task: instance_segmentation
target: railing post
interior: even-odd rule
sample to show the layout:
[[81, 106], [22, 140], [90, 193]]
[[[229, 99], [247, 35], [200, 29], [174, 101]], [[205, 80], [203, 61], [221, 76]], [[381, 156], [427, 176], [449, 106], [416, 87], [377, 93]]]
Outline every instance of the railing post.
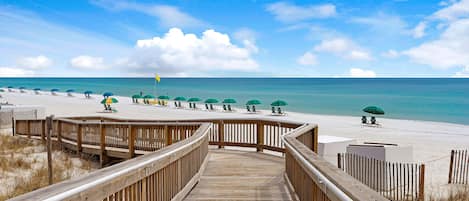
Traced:
[[105, 163], [105, 157], [106, 152], [105, 148], [106, 148], [105, 140], [106, 128], [103, 124], [103, 122], [101, 122], [100, 127], [100, 163], [101, 167], [103, 167]]
[[424, 176], [425, 178], [425, 166], [426, 165], [422, 164], [420, 166], [419, 184], [419, 195], [418, 200], [420, 201], [424, 201], [425, 197], [424, 188], [425, 190], [424, 185], [425, 181]]
[[313, 133], [312, 140], [313, 138], [312, 147], [313, 153], [314, 151], [317, 155], [318, 151], [318, 126], [317, 126], [313, 128]]
[[57, 120], [57, 126], [58, 124], [57, 129], [58, 127], [57, 132], [57, 139], [61, 147], [62, 138], [61, 140], [62, 128], [62, 123], [61, 121], [57, 119], [56, 122]]
[[129, 154], [129, 158], [133, 158], [135, 155], [135, 137], [136, 133], [135, 132], [135, 128], [130, 125], [128, 127], [129, 133], [128, 131], [129, 137], [127, 138], [128, 140]]
[[26, 120], [27, 128], [27, 132], [28, 138], [31, 138], [31, 134], [30, 121], [28, 120]]
[[80, 124], [78, 124], [77, 135], [77, 152], [79, 155], [82, 151], [82, 125]]
[[340, 169], [342, 169], [341, 157], [341, 153], [338, 153], [337, 156], [337, 161], [339, 170]]
[[257, 152], [261, 152], [263, 151], [264, 141], [264, 124], [263, 122], [259, 120], [257, 123], [257, 129], [256, 136], [257, 134], [256, 150]]
[[12, 117], [12, 135], [14, 136], [16, 133], [16, 120], [13, 114]]
[[49, 185], [52, 185], [53, 183], [52, 156], [52, 141], [51, 137], [53, 130], [53, 120], [54, 116], [52, 115], [46, 118], [47, 130], [47, 138], [46, 145], [47, 151], [48, 169], [48, 177]]
[[453, 169], [454, 156], [455, 152], [454, 150], [451, 150], [450, 164], [449, 171], [448, 184], [451, 184], [452, 181]]
[[46, 139], [45, 140], [46, 133], [46, 122], [45, 120], [41, 120], [41, 138], [44, 142]]
[[223, 120], [219, 120], [221, 121], [218, 121], [218, 132], [219, 146], [217, 147], [221, 148], [224, 148], [224, 124]]
[[166, 137], [166, 145], [168, 146], [172, 144], [172, 134], [169, 130], [169, 126], [167, 125], [165, 125], [164, 129], [164, 133]]

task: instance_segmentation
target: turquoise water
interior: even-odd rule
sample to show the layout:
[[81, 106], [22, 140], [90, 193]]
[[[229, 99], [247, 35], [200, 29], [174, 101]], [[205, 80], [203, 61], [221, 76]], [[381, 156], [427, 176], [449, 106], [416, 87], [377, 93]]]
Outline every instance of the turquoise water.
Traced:
[[[382, 107], [386, 112], [386, 117], [391, 118], [426, 120], [448, 122], [464, 124], [469, 124], [469, 79], [430, 78], [420, 79], [403, 78], [369, 79], [324, 78], [163, 78], [156, 88], [157, 95], [168, 95], [172, 97], [178, 96], [222, 99], [227, 98], [235, 98], [238, 102], [238, 107], [243, 107], [243, 103], [250, 99], [260, 99], [264, 104], [260, 107], [268, 110], [271, 102], [277, 99], [286, 100], [289, 104], [285, 109], [291, 111], [309, 113], [341, 115], [362, 115], [361, 109], [368, 105], [376, 105]], [[112, 92], [116, 95], [127, 96], [137, 94], [141, 91], [145, 94], [153, 93], [154, 85], [154, 78], [0, 78], [0, 86], [26, 87], [30, 89], [38, 87], [47, 90], [58, 88], [62, 91], [69, 89], [75, 89], [78, 93], [88, 89], [98, 93], [108, 91]]]

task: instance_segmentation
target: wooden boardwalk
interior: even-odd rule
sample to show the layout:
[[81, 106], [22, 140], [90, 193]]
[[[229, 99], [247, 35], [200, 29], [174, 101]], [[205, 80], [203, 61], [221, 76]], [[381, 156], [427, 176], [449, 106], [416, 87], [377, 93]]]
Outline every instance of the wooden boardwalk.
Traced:
[[285, 185], [283, 176], [285, 172], [284, 158], [261, 153], [229, 150], [209, 150], [209, 160], [207, 166], [201, 177], [199, 182], [185, 199], [188, 200], [292, 200], [288, 190]]

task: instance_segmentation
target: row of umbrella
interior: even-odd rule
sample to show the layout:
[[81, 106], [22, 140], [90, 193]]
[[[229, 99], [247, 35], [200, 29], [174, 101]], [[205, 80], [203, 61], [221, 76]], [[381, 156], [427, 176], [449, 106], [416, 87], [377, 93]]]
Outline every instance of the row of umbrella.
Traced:
[[[182, 101], [186, 101], [190, 103], [193, 103], [202, 101], [202, 98], [192, 97], [188, 99], [182, 96], [178, 96], [173, 99], [175, 101], [181, 102]], [[133, 101], [135, 102], [139, 99], [155, 99], [155, 96], [151, 95], [147, 95], [143, 96], [137, 94], [132, 96]], [[281, 100], [277, 100], [273, 102], [272, 101], [271, 106], [276, 106], [276, 107], [288, 105], [286, 101]], [[221, 103], [228, 104], [234, 104], [238, 102], [234, 99], [232, 98], [226, 98], [228, 99], [224, 99]], [[209, 98], [204, 101], [204, 103], [208, 104], [212, 104], [219, 103], [219, 100], [218, 100], [214, 98]], [[257, 105], [261, 104], [261, 101], [254, 99], [246, 102], [246, 105]], [[158, 99], [165, 100], [170, 100], [170, 97], [166, 95], [162, 95], [157, 97]]]

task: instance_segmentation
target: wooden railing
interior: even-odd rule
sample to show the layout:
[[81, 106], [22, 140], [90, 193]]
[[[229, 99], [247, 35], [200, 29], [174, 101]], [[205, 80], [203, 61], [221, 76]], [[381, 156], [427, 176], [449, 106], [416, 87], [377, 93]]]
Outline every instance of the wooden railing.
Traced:
[[338, 168], [360, 181], [381, 194], [391, 200], [396, 201], [400, 200], [405, 201], [417, 200], [422, 201], [424, 200], [424, 188], [425, 164], [389, 162], [349, 153], [338, 153]]
[[468, 150], [452, 150], [451, 153], [450, 163], [449, 174], [448, 183], [451, 184], [469, 184], [469, 157]]
[[164, 120], [166, 121], [156, 120], [126, 119], [99, 117], [74, 117], [69, 119], [91, 122], [98, 122], [103, 121], [104, 123], [121, 122], [180, 122], [178, 123], [187, 122], [212, 122], [212, 129], [209, 136], [209, 141], [210, 145], [217, 145], [221, 148], [225, 146], [254, 147], [258, 151], [268, 150], [285, 153], [285, 149], [282, 138], [285, 133], [289, 132], [302, 125], [302, 123], [285, 121], [284, 120], [280, 121], [271, 119], [202, 119], [180, 120]]
[[[83, 150], [90, 146], [105, 146], [109, 145], [111, 149], [103, 148], [108, 154], [112, 149], [158, 150], [154, 153], [144, 155], [93, 173], [83, 179], [68, 181], [66, 187], [59, 189], [66, 194], [53, 191], [60, 195], [52, 198], [74, 198], [68, 200], [78, 200], [87, 198], [91, 200], [114, 199], [135, 200], [133, 195], [152, 197], [147, 200], [167, 200], [177, 198], [180, 194], [184, 194], [180, 184], [184, 185], [180, 178], [185, 181], [196, 178], [196, 170], [200, 171], [200, 162], [204, 161], [209, 144], [220, 147], [231, 146], [251, 147], [259, 151], [267, 150], [285, 153], [285, 178], [291, 189], [300, 200], [366, 200], [383, 201], [387, 199], [317, 155], [318, 143], [318, 129], [316, 125], [265, 119], [204, 119], [177, 121], [125, 120], [127, 119], [93, 117], [63, 119], [54, 122], [55, 134], [58, 141], [73, 141], [82, 146]], [[42, 130], [38, 128], [41, 123], [16, 121], [17, 133], [21, 135], [43, 137]], [[193, 136], [187, 136], [183, 134], [176, 128], [184, 128], [182, 133], [190, 132], [188, 126], [202, 124], [189, 122], [208, 122], [206, 130], [199, 128]], [[195, 155], [178, 154], [180, 150], [197, 150]], [[186, 177], [176, 176], [183, 174], [179, 169], [190, 166]], [[33, 191], [33, 195], [43, 196], [46, 190], [40, 190], [41, 194]], [[199, 137], [206, 139], [204, 143], [194, 144], [200, 142]], [[135, 140], [129, 140], [133, 133], [135, 133]], [[126, 143], [142, 140], [142, 143]], [[69, 194], [74, 191], [73, 197], [65, 196]], [[91, 182], [91, 186], [83, 184]], [[177, 141], [175, 145], [167, 146]], [[34, 198], [27, 193], [28, 198]], [[86, 187], [79, 187], [81, 183]], [[152, 192], [148, 194], [150, 188]]]
[[[109, 167], [98, 170], [85, 176], [63, 182], [17, 197], [11, 200], [130, 200], [179, 200], [183, 198], [197, 182], [204, 167], [207, 161], [208, 147], [208, 135], [211, 129], [210, 123], [202, 124], [189, 124], [189, 127], [197, 126], [197, 130], [184, 139], [179, 138], [178, 142], [152, 153], [147, 154]], [[130, 130], [136, 127], [140, 129], [151, 129], [156, 133], [153, 129], [157, 124], [141, 123], [142, 124], [132, 123]], [[68, 128], [71, 121], [64, 120], [58, 121], [63, 130], [69, 131], [74, 129]], [[121, 129], [123, 124], [108, 124], [107, 122], [101, 125], [116, 130]], [[191, 128], [187, 130], [181, 129], [177, 131], [173, 130], [172, 135], [176, 134], [187, 133], [194, 129]], [[121, 138], [122, 136], [115, 134], [111, 135], [105, 134], [106, 138]], [[147, 137], [146, 132], [138, 131], [131, 131], [127, 130], [127, 132], [144, 133], [140, 136]], [[68, 138], [68, 134], [62, 133], [63, 139]], [[175, 124], [160, 125], [163, 126], [175, 126]], [[86, 123], [82, 125], [95, 125]], [[122, 146], [118, 142], [116, 146]], [[147, 139], [143, 141], [150, 143]], [[87, 130], [82, 127], [81, 130]]]
[[286, 151], [285, 156], [286, 170], [286, 174], [285, 178], [290, 187], [296, 194], [299, 200], [330, 201], [358, 200], [383, 201], [387, 199], [375, 191], [366, 186], [317, 155], [317, 133], [318, 128], [316, 125], [306, 124], [285, 135], [284, 140]]

